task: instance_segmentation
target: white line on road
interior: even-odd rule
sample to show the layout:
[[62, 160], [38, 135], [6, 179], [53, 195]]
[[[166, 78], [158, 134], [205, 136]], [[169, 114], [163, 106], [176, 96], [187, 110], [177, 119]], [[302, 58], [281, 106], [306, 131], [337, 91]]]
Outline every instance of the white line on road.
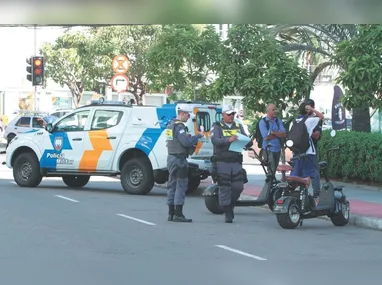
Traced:
[[79, 201], [63, 196], [59, 195], [55, 195], [56, 197], [67, 200], [73, 202], [78, 203], [76, 202], [80, 202]]
[[262, 257], [250, 254], [236, 249], [223, 245], [215, 245], [216, 247], [229, 251], [251, 258], [258, 260], [264, 261], [262, 260], [268, 260]]
[[142, 223], [148, 225], [155, 226], [156, 224], [143, 220], [129, 216], [121, 214], [116, 214], [119, 216], [129, 219]]

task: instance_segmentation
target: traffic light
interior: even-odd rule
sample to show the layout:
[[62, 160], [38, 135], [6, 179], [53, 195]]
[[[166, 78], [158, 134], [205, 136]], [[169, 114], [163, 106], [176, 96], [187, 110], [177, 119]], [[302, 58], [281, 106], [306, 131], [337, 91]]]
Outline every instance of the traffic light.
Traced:
[[27, 80], [32, 82], [32, 86], [43, 86], [44, 82], [44, 58], [40, 56], [37, 56], [29, 58], [26, 61], [28, 65], [26, 69], [28, 74], [27, 75]]
[[40, 56], [35, 56], [37, 57], [32, 57], [32, 85], [35, 86], [43, 86], [44, 82], [44, 58]]

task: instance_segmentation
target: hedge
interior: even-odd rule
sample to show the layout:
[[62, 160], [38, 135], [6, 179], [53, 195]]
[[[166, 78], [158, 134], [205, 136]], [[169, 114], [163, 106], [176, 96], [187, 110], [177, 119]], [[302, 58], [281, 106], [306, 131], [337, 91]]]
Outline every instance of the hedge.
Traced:
[[[321, 139], [318, 144], [319, 154], [320, 160], [325, 160], [329, 162], [329, 172], [331, 178], [340, 178], [346, 181], [353, 180], [360, 180], [367, 182], [382, 183], [382, 134], [376, 133], [367, 133], [351, 131], [337, 131], [336, 136], [331, 138], [330, 134], [330, 130], [323, 131]], [[328, 155], [326, 150], [339, 146], [340, 150], [331, 151]]]

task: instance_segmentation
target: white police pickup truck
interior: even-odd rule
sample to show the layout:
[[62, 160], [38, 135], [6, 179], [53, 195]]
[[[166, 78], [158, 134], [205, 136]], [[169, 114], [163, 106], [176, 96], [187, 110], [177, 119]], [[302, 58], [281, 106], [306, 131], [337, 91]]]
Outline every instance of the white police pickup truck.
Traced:
[[[167, 154], [165, 132], [165, 125], [176, 115], [176, 107], [164, 111], [160, 108], [151, 106], [133, 106], [124, 104], [120, 102], [104, 102], [100, 100], [76, 109], [53, 124], [47, 124], [46, 129], [34, 130], [16, 136], [9, 145], [6, 151], [6, 165], [13, 170], [14, 181], [21, 187], [37, 187], [44, 177], [62, 177], [63, 181], [67, 186], [76, 188], [86, 186], [91, 176], [115, 176], [120, 175], [122, 187], [127, 193], [144, 195], [150, 192], [159, 176], [167, 171]], [[200, 178], [202, 174], [197, 165], [190, 163], [190, 182]]]

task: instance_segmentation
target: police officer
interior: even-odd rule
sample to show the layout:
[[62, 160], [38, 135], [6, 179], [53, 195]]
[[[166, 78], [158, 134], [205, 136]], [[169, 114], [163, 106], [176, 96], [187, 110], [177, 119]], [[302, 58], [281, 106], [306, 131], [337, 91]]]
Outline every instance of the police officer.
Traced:
[[[219, 186], [219, 204], [223, 207], [225, 214], [225, 223], [232, 223], [234, 218], [234, 214], [233, 210], [235, 202], [239, 199], [241, 193], [244, 187], [244, 181], [246, 178], [242, 166], [243, 157], [241, 153], [229, 151], [230, 144], [237, 139], [237, 134], [239, 133], [247, 136], [242, 125], [234, 121], [235, 111], [231, 105], [225, 105], [222, 110], [223, 118], [221, 122], [215, 123], [211, 131], [211, 140], [214, 147], [214, 155], [212, 160], [215, 164], [216, 168], [217, 181]], [[250, 140], [250, 141], [246, 146], [246, 148], [252, 147], [254, 141]]]
[[168, 150], [167, 165], [169, 173], [167, 197], [167, 204], [169, 208], [168, 221], [181, 222], [192, 222], [192, 219], [187, 219], [183, 214], [183, 206], [185, 202], [185, 198], [188, 187], [188, 166], [187, 157], [195, 151], [195, 147], [199, 139], [204, 136], [203, 129], [195, 136], [190, 136], [184, 123], [187, 122], [190, 117], [190, 113], [182, 107], [178, 107], [178, 114], [177, 118], [170, 122], [167, 128], [167, 146]]

